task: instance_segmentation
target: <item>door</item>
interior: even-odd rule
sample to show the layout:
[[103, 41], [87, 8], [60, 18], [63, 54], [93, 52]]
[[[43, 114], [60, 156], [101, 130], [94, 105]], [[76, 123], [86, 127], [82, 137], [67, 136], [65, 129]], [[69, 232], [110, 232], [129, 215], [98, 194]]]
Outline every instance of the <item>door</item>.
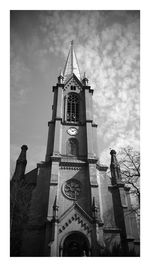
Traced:
[[78, 232], [75, 232], [66, 237], [65, 241], [64, 239], [63, 250], [63, 256], [66, 257], [77, 257], [88, 256], [89, 254], [89, 243], [86, 237], [82, 233]]

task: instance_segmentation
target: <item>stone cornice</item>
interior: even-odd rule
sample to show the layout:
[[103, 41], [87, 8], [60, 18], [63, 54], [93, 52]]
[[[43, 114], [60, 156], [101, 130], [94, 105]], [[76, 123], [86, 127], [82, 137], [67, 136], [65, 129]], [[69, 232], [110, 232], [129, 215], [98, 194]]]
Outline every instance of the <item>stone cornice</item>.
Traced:
[[50, 161], [60, 162], [61, 160], [61, 155], [58, 153], [59, 154], [55, 153], [50, 157]]
[[84, 84], [83, 89], [87, 90], [91, 90], [91, 86], [85, 85]]
[[61, 117], [57, 117], [53, 120], [56, 121], [61, 121], [62, 123], [62, 118]]
[[126, 185], [122, 182], [118, 182], [120, 183], [117, 183], [113, 185], [109, 185], [108, 188], [113, 189], [120, 188], [124, 188], [125, 186]]
[[103, 165], [98, 162], [96, 165], [96, 168], [100, 171], [105, 171], [106, 172], [108, 168], [106, 165]]
[[135, 239], [134, 241], [134, 245], [135, 244], [139, 245], [140, 244], [140, 240], [139, 239]]
[[[53, 162], [59, 162], [60, 167], [63, 169], [79, 169], [88, 165], [89, 164], [96, 164], [96, 169], [98, 169], [100, 171], [104, 171], [106, 172], [108, 167], [100, 164], [98, 163], [97, 162], [98, 159], [96, 158], [91, 158], [87, 159], [86, 157], [80, 157], [78, 158], [74, 157], [70, 157], [64, 156], [60, 154], [54, 153], [56, 154], [51, 155], [49, 161], [44, 161], [37, 163], [37, 167], [40, 168], [50, 167], [50, 163]], [[124, 187], [125, 190], [128, 191], [131, 189], [123, 184], [122, 183], [119, 187]], [[109, 188], [113, 189], [118, 188], [118, 186], [119, 185], [109, 185]]]
[[86, 123], [93, 123], [93, 120], [86, 120]]
[[86, 124], [87, 123], [78, 122], [76, 123], [74, 122], [62, 121], [62, 125], [73, 126], [85, 126]]
[[134, 241], [134, 237], [132, 236], [127, 236], [126, 239], [128, 242], [133, 242]]
[[63, 159], [60, 161], [60, 164], [61, 168], [66, 169], [71, 169], [69, 168], [74, 169], [78, 169], [87, 165], [87, 162], [86, 161], [82, 161], [77, 159], [68, 159], [70, 160], [66, 159], [67, 160]]
[[64, 84], [57, 83], [56, 85], [52, 87], [52, 89], [53, 93], [56, 89], [61, 88], [63, 89], [64, 88]]
[[42, 168], [49, 167], [50, 166], [50, 162], [43, 161], [38, 163], [37, 164], [37, 168]]
[[49, 121], [48, 122], [48, 126], [51, 124], [55, 124], [55, 121], [53, 120]]
[[83, 86], [83, 90], [89, 90], [89, 93], [92, 93], [93, 96], [94, 89], [91, 89], [91, 86], [85, 85]]
[[90, 185], [92, 188], [98, 188], [98, 183], [96, 182], [91, 182]]
[[57, 82], [57, 86], [56, 84], [57, 88], [62, 87], [60, 88], [64, 88], [64, 84], [58, 83]]
[[120, 229], [116, 227], [104, 227], [103, 230], [105, 233], [120, 233]]
[[96, 123], [92, 123], [92, 127], [96, 127], [97, 129], [98, 125]]
[[92, 93], [93, 96], [94, 89], [89, 89], [89, 92]]
[[[96, 169], [100, 170], [98, 171], [102, 171], [106, 172], [108, 168], [107, 166], [97, 163], [98, 159], [98, 158], [95, 157], [91, 158], [93, 157], [88, 158], [84, 156], [79, 158], [75, 157], [68, 156], [55, 153], [51, 156], [50, 157], [49, 161], [47, 162], [38, 163], [38, 167], [48, 167], [51, 161], [52, 162], [58, 162], [60, 163], [60, 167], [64, 169], [71, 168], [80, 168], [88, 165], [89, 164], [96, 164]], [[114, 187], [117, 185], [112, 186], [112, 185], [109, 187]], [[126, 188], [124, 189], [128, 190], [130, 189]]]
[[95, 157], [91, 158], [93, 157], [89, 157], [87, 160], [88, 163], [92, 164], [96, 164], [98, 160], [99, 159]]

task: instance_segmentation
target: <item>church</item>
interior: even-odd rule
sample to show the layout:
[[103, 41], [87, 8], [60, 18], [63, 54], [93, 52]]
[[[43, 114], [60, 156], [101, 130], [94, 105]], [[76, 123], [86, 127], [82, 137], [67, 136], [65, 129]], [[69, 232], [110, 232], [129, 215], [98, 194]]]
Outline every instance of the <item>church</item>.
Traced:
[[131, 210], [130, 189], [121, 180], [120, 168], [116, 156], [116, 150], [110, 150], [110, 160], [111, 180], [107, 173], [108, 167], [101, 164], [98, 157], [97, 144], [97, 125], [93, 120], [92, 96], [94, 92], [88, 83], [88, 80], [85, 74], [82, 78], [79, 67], [72, 40], [64, 70], [60, 74], [56, 85], [52, 87], [53, 94], [52, 117], [48, 124], [48, 136], [45, 160], [37, 164], [36, 168], [26, 174], [25, 172], [27, 161], [26, 155], [28, 147], [24, 144], [21, 148], [21, 152], [16, 162], [16, 168], [10, 184], [10, 256], [29, 257], [86, 257], [109, 256], [139, 256], [139, 234], [135, 215]]

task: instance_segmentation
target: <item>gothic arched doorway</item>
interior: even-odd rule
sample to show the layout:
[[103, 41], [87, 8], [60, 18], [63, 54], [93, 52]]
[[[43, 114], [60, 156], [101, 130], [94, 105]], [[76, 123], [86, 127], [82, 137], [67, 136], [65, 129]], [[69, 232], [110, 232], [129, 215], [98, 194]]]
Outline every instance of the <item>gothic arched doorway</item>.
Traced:
[[82, 233], [78, 232], [73, 232], [65, 238], [63, 245], [63, 251], [62, 256], [65, 257], [76, 257], [89, 256], [89, 242], [87, 238]]

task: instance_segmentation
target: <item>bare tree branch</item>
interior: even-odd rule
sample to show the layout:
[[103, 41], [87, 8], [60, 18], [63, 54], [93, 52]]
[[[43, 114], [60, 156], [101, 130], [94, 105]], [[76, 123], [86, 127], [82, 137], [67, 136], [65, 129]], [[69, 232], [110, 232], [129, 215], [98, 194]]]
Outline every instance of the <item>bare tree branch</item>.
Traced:
[[130, 190], [133, 195], [134, 193], [136, 197], [137, 195], [138, 203], [138, 209], [140, 206], [140, 154], [138, 151], [134, 151], [131, 147], [126, 147], [128, 148], [122, 148], [122, 149], [119, 153], [119, 158], [120, 158], [119, 162], [121, 173], [122, 181], [130, 186], [131, 190]]

